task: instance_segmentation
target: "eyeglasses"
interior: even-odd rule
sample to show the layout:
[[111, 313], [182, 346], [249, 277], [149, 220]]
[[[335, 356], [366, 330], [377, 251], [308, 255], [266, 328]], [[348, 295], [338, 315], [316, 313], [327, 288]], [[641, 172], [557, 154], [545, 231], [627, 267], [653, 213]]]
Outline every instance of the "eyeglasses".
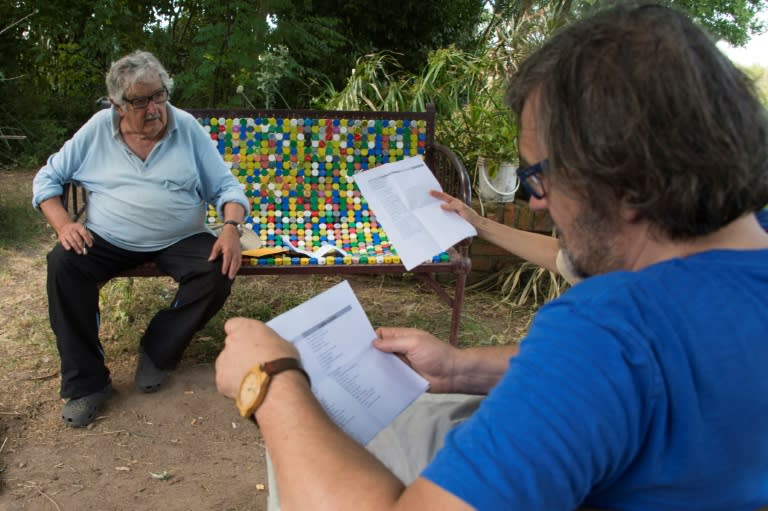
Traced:
[[543, 199], [546, 194], [541, 176], [540, 175], [542, 172], [548, 169], [549, 164], [547, 158], [537, 163], [525, 168], [519, 168], [517, 171], [518, 178], [524, 189], [532, 196], [538, 199]]
[[123, 100], [127, 103], [131, 105], [133, 109], [138, 110], [144, 109], [148, 107], [150, 101], [156, 104], [161, 104], [167, 101], [169, 97], [169, 91], [164, 86], [148, 96], [142, 96], [131, 99], [123, 96]]

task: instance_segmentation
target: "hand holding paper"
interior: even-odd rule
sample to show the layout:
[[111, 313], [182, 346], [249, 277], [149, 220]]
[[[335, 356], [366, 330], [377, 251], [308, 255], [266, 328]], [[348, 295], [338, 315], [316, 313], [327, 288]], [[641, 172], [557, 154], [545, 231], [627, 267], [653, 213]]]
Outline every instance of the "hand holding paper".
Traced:
[[367, 443], [428, 387], [427, 381], [394, 355], [377, 350], [371, 343], [377, 336], [348, 283], [344, 281], [319, 295], [266, 323], [284, 338], [292, 342], [301, 355], [302, 362], [312, 381], [312, 390], [331, 419], [344, 431], [361, 444]]
[[456, 213], [443, 210], [441, 206], [442, 201], [430, 195], [429, 190], [442, 190], [439, 183], [421, 157], [410, 157], [399, 161], [382, 165], [370, 170], [355, 175], [355, 182], [374, 212], [378, 221], [386, 232], [404, 264], [405, 268], [409, 270], [454, 245], [463, 239], [477, 235], [475, 228]]

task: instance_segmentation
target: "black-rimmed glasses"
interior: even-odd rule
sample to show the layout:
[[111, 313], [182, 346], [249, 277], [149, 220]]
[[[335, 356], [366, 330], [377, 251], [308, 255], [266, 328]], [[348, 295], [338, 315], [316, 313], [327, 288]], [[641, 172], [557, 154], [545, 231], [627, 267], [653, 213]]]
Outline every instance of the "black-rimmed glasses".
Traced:
[[148, 96], [142, 96], [130, 99], [124, 96], [122, 100], [131, 105], [133, 109], [139, 110], [147, 108], [150, 102], [150, 101], [156, 104], [161, 104], [167, 101], [169, 97], [169, 91], [164, 86]]
[[548, 160], [546, 159], [525, 168], [519, 168], [517, 171], [518, 178], [524, 189], [532, 196], [538, 199], [543, 199], [546, 194], [541, 176], [540, 174], [549, 168]]

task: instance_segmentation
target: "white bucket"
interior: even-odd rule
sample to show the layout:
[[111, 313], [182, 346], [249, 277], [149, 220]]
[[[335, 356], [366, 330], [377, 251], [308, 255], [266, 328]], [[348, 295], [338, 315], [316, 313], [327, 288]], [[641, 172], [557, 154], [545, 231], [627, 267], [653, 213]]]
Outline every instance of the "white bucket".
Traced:
[[490, 178], [486, 158], [478, 158], [477, 166], [479, 178], [479, 194], [481, 199], [492, 202], [512, 202], [519, 186], [519, 182], [516, 171], [515, 165], [507, 162], [501, 162], [495, 176]]

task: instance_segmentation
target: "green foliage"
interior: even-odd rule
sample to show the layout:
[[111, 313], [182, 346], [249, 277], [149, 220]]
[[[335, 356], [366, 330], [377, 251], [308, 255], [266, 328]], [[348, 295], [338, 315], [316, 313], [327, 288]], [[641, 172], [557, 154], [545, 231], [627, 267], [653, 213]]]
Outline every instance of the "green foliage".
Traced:
[[757, 65], [754, 65], [743, 69], [744, 71], [754, 82], [756, 92], [764, 107], [768, 108], [768, 68]]
[[0, 163], [10, 166], [19, 167], [41, 167], [45, 162], [48, 155], [62, 145], [68, 137], [68, 132], [60, 122], [53, 122], [49, 119], [36, 119], [32, 120], [20, 120], [17, 128], [14, 133], [21, 134], [26, 138], [18, 140], [0, 140]]
[[[177, 80], [173, 103], [183, 107], [230, 107], [243, 105], [243, 96], [235, 91], [242, 85], [254, 104], [298, 108], [318, 104], [325, 91], [343, 91], [349, 79], [358, 81], [349, 89], [361, 91], [359, 97], [387, 107], [397, 103], [420, 109], [428, 99], [438, 105], [447, 142], [461, 142], [460, 126], [469, 125], [478, 146], [489, 136], [488, 126], [498, 126], [500, 90], [490, 85], [501, 83], [519, 60], [554, 29], [603, 3], [597, 0], [561, 0], [539, 3], [502, 0], [403, 0], [395, 4], [355, 0], [158, 0], [150, 4], [121, 0], [94, 3], [81, 0], [0, 0], [0, 98], [0, 130], [17, 130], [29, 137], [20, 150], [0, 149], [0, 163], [43, 161], [94, 112], [96, 99], [104, 95], [104, 74], [113, 60], [138, 48], [154, 52]], [[767, 0], [678, 0], [670, 2], [686, 10], [717, 36], [738, 46], [763, 29], [754, 14], [765, 9]], [[364, 83], [358, 59], [365, 55], [384, 55], [370, 85]], [[491, 111], [485, 121], [475, 107], [480, 104]], [[399, 87], [382, 87], [389, 75]], [[471, 148], [459, 146], [467, 159], [472, 160]], [[39, 125], [53, 126], [40, 134]], [[463, 80], [457, 73], [468, 72]], [[357, 77], [349, 73], [356, 67]]]
[[763, 32], [766, 28], [756, 16], [759, 12], [767, 10], [768, 4], [765, 0], [672, 0], [668, 3], [687, 12], [717, 39], [723, 39], [735, 46], [744, 46], [752, 36]]
[[430, 52], [424, 67], [415, 74], [401, 67], [396, 55], [381, 53], [367, 55], [359, 60], [344, 89], [337, 91], [329, 87], [324, 96], [320, 98], [319, 106], [331, 109], [423, 110], [428, 102], [435, 104], [438, 115], [437, 139], [450, 147], [460, 156], [471, 171], [480, 157], [488, 158], [496, 168], [500, 161], [517, 162], [517, 123], [503, 101], [508, 76], [525, 56], [537, 46], [555, 24], [546, 11], [532, 7], [530, 11], [516, 12], [519, 18], [504, 18], [500, 13], [489, 13], [484, 23], [485, 29], [482, 36], [487, 43], [476, 50], [470, 51], [451, 46]]

